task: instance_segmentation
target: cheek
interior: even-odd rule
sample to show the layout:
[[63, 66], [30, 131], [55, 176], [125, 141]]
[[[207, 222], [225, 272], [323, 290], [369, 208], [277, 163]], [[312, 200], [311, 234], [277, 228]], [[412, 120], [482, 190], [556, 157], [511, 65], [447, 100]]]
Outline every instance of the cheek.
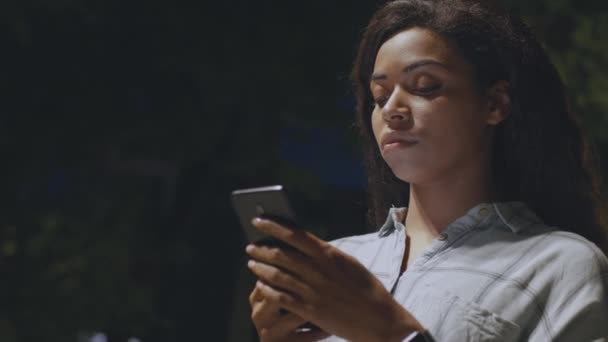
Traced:
[[420, 123], [427, 135], [429, 146], [433, 151], [427, 151], [439, 157], [438, 159], [447, 162], [454, 159], [467, 159], [479, 153], [487, 143], [483, 137], [483, 133], [485, 130], [485, 125], [479, 116], [475, 114], [478, 108], [464, 107], [458, 108], [455, 106], [448, 111], [438, 111], [426, 117], [420, 118]]

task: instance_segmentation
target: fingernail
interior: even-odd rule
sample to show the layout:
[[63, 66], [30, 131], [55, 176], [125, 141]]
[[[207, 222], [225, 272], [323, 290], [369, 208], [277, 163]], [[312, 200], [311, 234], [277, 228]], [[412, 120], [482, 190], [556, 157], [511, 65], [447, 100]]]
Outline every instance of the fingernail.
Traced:
[[262, 282], [258, 280], [256, 283], [256, 287], [260, 288], [260, 289], [264, 287], [262, 286], [264, 286]]
[[255, 266], [255, 261], [251, 260], [249, 260], [247, 264], [249, 268], [250, 266], [250, 268], [254, 266]]
[[261, 223], [262, 220], [258, 217], [254, 217], [256, 218], [253, 218], [251, 222], [252, 222], [253, 225], [257, 225], [257, 224]]
[[255, 246], [251, 244], [250, 244], [246, 246], [246, 252], [248, 253], [252, 252], [255, 248]]

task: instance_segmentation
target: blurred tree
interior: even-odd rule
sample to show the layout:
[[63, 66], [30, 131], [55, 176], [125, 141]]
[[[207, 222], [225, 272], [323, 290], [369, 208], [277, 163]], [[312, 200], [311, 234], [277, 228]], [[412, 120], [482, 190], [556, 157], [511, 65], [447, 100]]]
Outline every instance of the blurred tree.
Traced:
[[[595, 144], [599, 146], [602, 154], [606, 156], [608, 145], [608, 99], [605, 95], [608, 91], [608, 82], [606, 76], [608, 72], [608, 45], [604, 38], [608, 30], [608, 4], [602, 1], [588, 0], [582, 0], [538, 1], [532, 2], [520, 0], [502, 0], [510, 7], [524, 16], [528, 24], [533, 27], [544, 44], [561, 75], [569, 91], [575, 110], [579, 113], [581, 123]], [[599, 158], [604, 161], [605, 169], [608, 165], [605, 158]]]

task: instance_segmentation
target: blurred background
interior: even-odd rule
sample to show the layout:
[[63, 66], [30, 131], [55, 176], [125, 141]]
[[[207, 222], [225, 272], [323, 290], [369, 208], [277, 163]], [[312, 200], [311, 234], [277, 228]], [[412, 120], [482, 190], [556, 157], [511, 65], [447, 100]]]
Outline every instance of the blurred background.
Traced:
[[[238, 188], [282, 183], [291, 190], [297, 211], [329, 239], [369, 231], [365, 218], [365, 175], [358, 150], [353, 103], [348, 76], [361, 32], [380, 1], [293, 1], [37, 0], [12, 0], [0, 2], [0, 146], [4, 162], [0, 172], [0, 341], [254, 341], [247, 300], [253, 279], [245, 268], [244, 238], [230, 204], [229, 192]], [[522, 14], [541, 37], [569, 88], [582, 123], [596, 147], [601, 161], [608, 161], [608, 11], [603, 0], [504, 0], [505, 5]]]

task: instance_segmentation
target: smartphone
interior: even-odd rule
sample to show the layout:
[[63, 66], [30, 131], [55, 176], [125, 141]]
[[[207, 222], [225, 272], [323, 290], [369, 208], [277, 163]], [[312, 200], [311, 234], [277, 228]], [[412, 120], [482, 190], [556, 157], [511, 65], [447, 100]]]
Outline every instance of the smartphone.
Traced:
[[288, 199], [287, 193], [282, 185], [268, 186], [236, 190], [232, 192], [232, 203], [248, 241], [251, 243], [262, 244], [280, 244], [276, 239], [261, 232], [251, 224], [251, 220], [256, 217], [268, 218], [293, 229], [300, 229], [294, 211]]
[[[268, 218], [293, 229], [301, 229], [296, 219], [295, 212], [288, 199], [287, 193], [282, 185], [273, 185], [246, 189], [236, 190], [232, 192], [232, 203], [235, 210], [246, 235], [247, 239], [250, 243], [277, 246], [288, 249], [295, 249], [287, 244], [261, 232], [251, 224], [251, 220], [256, 217]], [[296, 329], [297, 332], [305, 332], [320, 329], [315, 325], [307, 321]], [[283, 315], [288, 312], [282, 308], [278, 312]]]

